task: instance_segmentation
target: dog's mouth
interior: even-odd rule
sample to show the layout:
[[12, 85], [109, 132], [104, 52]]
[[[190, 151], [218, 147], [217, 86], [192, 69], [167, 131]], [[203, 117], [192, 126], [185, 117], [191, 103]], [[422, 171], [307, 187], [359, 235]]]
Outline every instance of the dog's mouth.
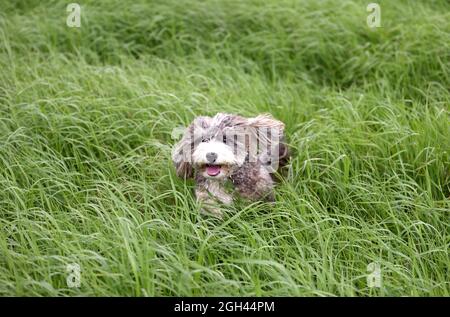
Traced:
[[217, 178], [226, 177], [230, 172], [232, 166], [226, 163], [220, 164], [207, 164], [206, 163], [198, 165], [198, 168], [205, 177], [213, 178]]
[[206, 164], [205, 166], [205, 170], [208, 175], [213, 177], [219, 175], [221, 171], [222, 166], [220, 165], [214, 165]]

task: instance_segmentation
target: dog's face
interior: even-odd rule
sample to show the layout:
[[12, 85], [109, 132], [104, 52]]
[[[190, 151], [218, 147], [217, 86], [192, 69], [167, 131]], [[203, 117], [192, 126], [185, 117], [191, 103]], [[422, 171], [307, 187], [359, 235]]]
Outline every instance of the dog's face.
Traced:
[[261, 133], [256, 132], [258, 128], [274, 128], [282, 131], [285, 125], [267, 115], [259, 116], [255, 118], [245, 118], [235, 115], [219, 113], [213, 117], [197, 117], [188, 128], [181, 140], [175, 147], [172, 156], [177, 172], [178, 176], [186, 178], [193, 176], [194, 170], [203, 177], [211, 179], [223, 179], [228, 177], [242, 164], [251, 157], [256, 157], [256, 144]]
[[205, 178], [214, 178], [219, 179], [228, 177], [244, 160], [246, 156], [240, 155], [244, 151], [237, 151], [234, 147], [235, 143], [237, 145], [233, 140], [227, 139], [227, 132], [222, 128], [215, 126], [203, 130], [200, 136], [200, 142], [196, 142], [192, 157], [192, 162], [195, 169]]

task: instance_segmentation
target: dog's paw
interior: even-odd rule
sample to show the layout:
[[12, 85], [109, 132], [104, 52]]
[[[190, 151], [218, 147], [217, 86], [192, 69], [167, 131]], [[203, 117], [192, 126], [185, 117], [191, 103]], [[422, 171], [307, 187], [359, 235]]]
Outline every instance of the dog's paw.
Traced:
[[223, 215], [219, 207], [208, 205], [203, 205], [200, 209], [200, 213], [204, 215], [211, 216], [213, 216], [217, 218], [222, 220], [223, 219]]

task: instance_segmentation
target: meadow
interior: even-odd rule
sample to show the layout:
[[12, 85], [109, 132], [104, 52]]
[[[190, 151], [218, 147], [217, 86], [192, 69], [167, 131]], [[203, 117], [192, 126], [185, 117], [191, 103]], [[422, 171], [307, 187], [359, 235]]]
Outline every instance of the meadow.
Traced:
[[[81, 0], [81, 27], [67, 27], [66, 1], [14, 1], [0, 0], [0, 296], [450, 296], [450, 163], [450, 3], [445, 0], [417, 0], [381, 1], [381, 28], [369, 28], [366, 22], [368, 1], [289, 0], [229, 1], [160, 0], [156, 1]], [[188, 125], [197, 115], [213, 115], [219, 111], [251, 116], [267, 112], [286, 123], [286, 133], [294, 156], [276, 188], [276, 204], [239, 202], [223, 209], [224, 220], [200, 215], [193, 191], [193, 182], [177, 178], [169, 155], [177, 137], [173, 130]], [[68, 283], [73, 264], [81, 269], [79, 288]], [[373, 287], [367, 279], [379, 268], [380, 284]]]

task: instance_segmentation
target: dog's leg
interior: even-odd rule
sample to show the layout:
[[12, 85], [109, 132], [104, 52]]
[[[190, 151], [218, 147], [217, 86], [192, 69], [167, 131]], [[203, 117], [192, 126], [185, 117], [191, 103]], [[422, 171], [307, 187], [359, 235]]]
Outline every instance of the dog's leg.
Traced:
[[220, 202], [226, 205], [230, 205], [233, 199], [225, 190], [223, 186], [223, 182], [215, 180], [209, 180], [202, 177], [196, 177], [197, 184], [195, 192], [197, 200], [201, 205], [201, 212], [207, 214], [212, 214], [222, 219], [222, 213], [218, 205], [219, 201]]
[[200, 204], [200, 212], [204, 214], [211, 215], [211, 214], [221, 219], [222, 217], [222, 213], [220, 209], [217, 205], [217, 201], [211, 197], [207, 190], [203, 188], [196, 188], [195, 192], [197, 200]]

